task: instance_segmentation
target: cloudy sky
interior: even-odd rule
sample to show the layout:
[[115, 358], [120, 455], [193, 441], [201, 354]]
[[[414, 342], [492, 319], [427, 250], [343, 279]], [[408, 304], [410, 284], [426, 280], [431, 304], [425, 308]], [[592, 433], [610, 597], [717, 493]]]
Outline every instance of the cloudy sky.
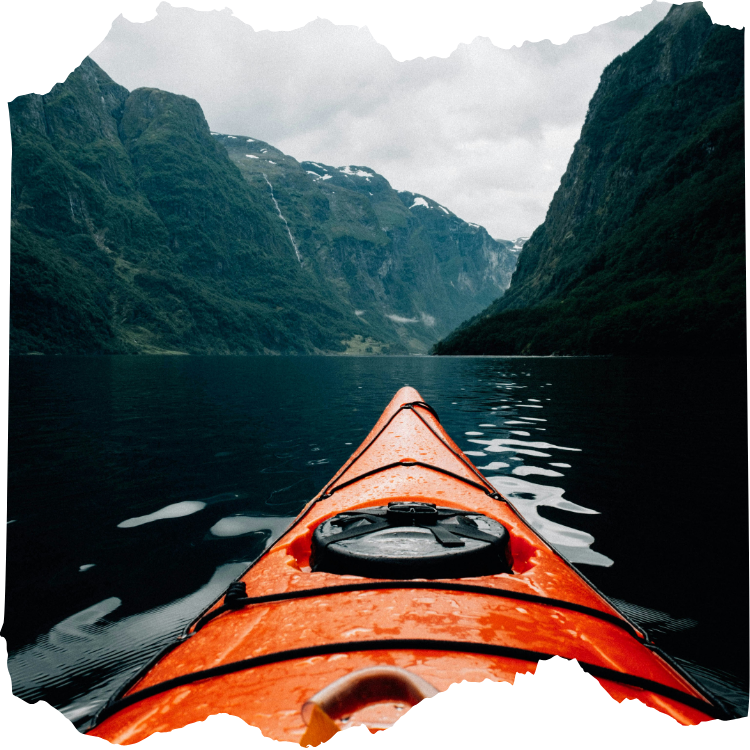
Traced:
[[201, 104], [212, 130], [265, 140], [293, 157], [337, 166], [354, 165], [371, 167], [386, 177], [395, 188], [424, 194], [440, 202], [465, 220], [485, 226], [493, 236], [507, 240], [529, 235], [542, 221], [580, 132], [590, 99], [606, 64], [640, 40], [669, 11], [669, 3], [657, 3], [628, 17], [600, 26], [559, 46], [546, 40], [503, 49], [483, 35], [458, 45], [449, 55], [399, 61], [366, 28], [316, 19], [295, 31], [259, 31], [229, 12], [206, 12], [161, 5], [156, 19], [138, 24], [119, 18], [105, 40], [90, 55], [117, 81], [131, 90], [145, 85], [193, 97]]

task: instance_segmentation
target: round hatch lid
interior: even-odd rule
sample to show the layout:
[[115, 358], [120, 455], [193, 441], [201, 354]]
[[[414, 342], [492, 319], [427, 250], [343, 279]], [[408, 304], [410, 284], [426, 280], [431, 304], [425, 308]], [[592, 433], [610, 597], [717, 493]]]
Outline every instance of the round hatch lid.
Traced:
[[448, 578], [471, 577], [511, 572], [508, 531], [502, 524], [482, 514], [438, 506], [422, 502], [392, 502], [386, 505], [339, 513], [319, 525], [312, 536], [311, 570], [376, 578], [404, 579], [419, 578]]

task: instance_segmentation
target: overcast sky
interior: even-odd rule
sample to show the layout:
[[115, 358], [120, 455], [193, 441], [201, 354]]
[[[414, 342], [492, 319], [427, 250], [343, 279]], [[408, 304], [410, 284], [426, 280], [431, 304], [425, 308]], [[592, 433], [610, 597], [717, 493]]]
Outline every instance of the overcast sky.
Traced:
[[212, 130], [263, 139], [296, 158], [336, 165], [369, 166], [384, 175], [395, 188], [425, 194], [450, 208], [463, 219], [485, 226], [492, 235], [506, 240], [528, 235], [541, 223], [579, 135], [589, 103], [605, 65], [639, 41], [668, 12], [669, 3], [656, 3], [630, 16], [608, 23], [558, 46], [547, 40], [502, 50], [485, 35], [460, 45], [447, 56], [398, 62], [384, 45], [379, 44], [366, 27], [346, 26], [319, 19], [293, 31], [257, 31], [229, 11], [198, 11], [161, 4], [156, 19], [139, 24], [118, 18], [106, 40], [90, 55], [117, 81], [131, 90], [143, 86], [156, 87], [195, 98], [202, 106]]

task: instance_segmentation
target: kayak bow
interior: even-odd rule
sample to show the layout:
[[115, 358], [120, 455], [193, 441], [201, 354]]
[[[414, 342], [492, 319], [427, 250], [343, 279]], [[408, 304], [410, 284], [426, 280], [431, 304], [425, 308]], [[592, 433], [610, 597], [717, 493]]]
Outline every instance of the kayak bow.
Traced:
[[700, 690], [631, 622], [534, 531], [484, 477], [444, 431], [437, 414], [408, 386], [398, 392], [366, 439], [278, 541], [173, 645], [102, 709], [90, 734], [124, 745], [222, 713], [236, 714], [271, 738], [317, 745], [340, 729], [363, 723], [374, 730], [390, 726], [407, 708], [458, 681], [513, 681], [516, 673], [533, 672], [539, 661], [557, 655], [576, 660], [618, 701], [634, 697], [688, 725], [712, 718], [730, 718], [721, 703]]

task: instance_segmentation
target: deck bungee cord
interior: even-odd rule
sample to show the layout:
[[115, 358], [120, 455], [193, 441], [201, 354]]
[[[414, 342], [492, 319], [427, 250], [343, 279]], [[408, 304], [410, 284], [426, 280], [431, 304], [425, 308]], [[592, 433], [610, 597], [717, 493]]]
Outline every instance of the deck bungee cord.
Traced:
[[[320, 499], [325, 499], [331, 496], [331, 488], [337, 485], [337, 479], [345, 474], [379, 438], [401, 412], [407, 410], [412, 411], [435, 437], [460, 461], [478, 478], [477, 486], [485, 488], [488, 494], [498, 500], [502, 500], [502, 496], [494, 488], [467, 459], [447, 443], [429, 424], [414, 407], [421, 407], [430, 413], [440, 425], [440, 420], [435, 410], [428, 404], [422, 401], [412, 401], [403, 404], [393, 413], [376, 435], [361, 448], [355, 454], [337, 473], [320, 494]], [[411, 465], [407, 462], [402, 461], [388, 466], [403, 465]], [[422, 464], [438, 471], [445, 471], [439, 467]], [[452, 474], [455, 478], [462, 479], [459, 475]], [[358, 477], [351, 481], [357, 481]]]
[[195, 623], [191, 631], [196, 632], [209, 622], [224, 613], [245, 607], [261, 604], [342, 593], [396, 589], [450, 591], [478, 594], [494, 597], [512, 599], [562, 609], [566, 609], [588, 615], [608, 622], [628, 632], [640, 642], [647, 643], [647, 637], [636, 630], [632, 624], [618, 616], [589, 607], [565, 601], [512, 590], [454, 582], [428, 581], [413, 580], [415, 581], [387, 581], [367, 582], [298, 590], [255, 597], [249, 597], [237, 594], [238, 589], [231, 589], [224, 598], [224, 604], [205, 615]]
[[[536, 662], [553, 658], [556, 654], [545, 653], [493, 644], [425, 639], [381, 639], [368, 641], [340, 642], [272, 653], [182, 675], [133, 693], [107, 706], [100, 712], [99, 719], [103, 720], [120, 710], [169, 690], [201, 681], [275, 663], [324, 655], [364, 651], [400, 649], [439, 651], [448, 650], [456, 652], [497, 656]], [[725, 719], [731, 718], [723, 707], [715, 705], [687, 693], [651, 680], [599, 666], [578, 661], [582, 669], [593, 676], [650, 691], [704, 712], [713, 718]]]

